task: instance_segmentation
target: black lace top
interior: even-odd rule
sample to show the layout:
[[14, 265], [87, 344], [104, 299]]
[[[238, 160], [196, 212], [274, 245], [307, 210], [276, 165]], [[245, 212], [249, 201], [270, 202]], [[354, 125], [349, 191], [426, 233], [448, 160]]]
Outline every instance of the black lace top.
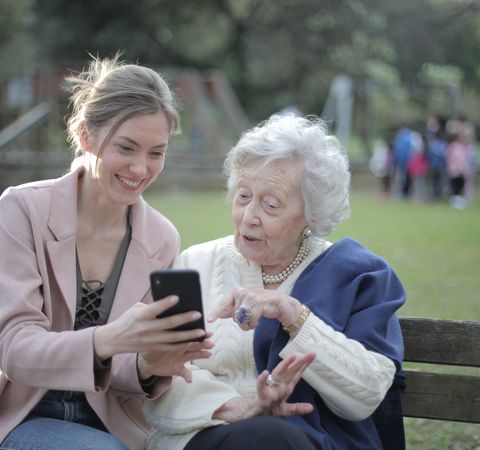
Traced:
[[82, 276], [77, 254], [76, 260], [77, 282], [77, 299], [75, 325], [75, 330], [82, 329], [93, 326], [102, 325], [106, 323], [111, 310], [121, 272], [129, 245], [131, 237], [131, 227], [130, 220], [128, 220], [126, 233], [121, 243], [111, 274], [105, 282], [97, 280], [84, 280]]

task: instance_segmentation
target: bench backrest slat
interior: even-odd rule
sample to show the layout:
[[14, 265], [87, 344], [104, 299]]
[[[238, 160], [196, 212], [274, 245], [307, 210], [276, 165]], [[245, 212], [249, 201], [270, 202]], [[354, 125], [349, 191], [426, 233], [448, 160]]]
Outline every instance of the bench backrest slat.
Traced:
[[[404, 416], [464, 422], [480, 423], [480, 376], [457, 373], [434, 373], [420, 369], [418, 370], [405, 370], [407, 386], [403, 398], [403, 404]], [[480, 321], [464, 321], [409, 317], [400, 317], [405, 346], [405, 362], [414, 362], [480, 368]]]
[[480, 322], [403, 317], [400, 319], [404, 337], [406, 361], [438, 364], [480, 367]]
[[404, 416], [466, 422], [480, 422], [480, 378], [471, 376], [412, 371], [407, 371], [408, 387], [404, 394]]

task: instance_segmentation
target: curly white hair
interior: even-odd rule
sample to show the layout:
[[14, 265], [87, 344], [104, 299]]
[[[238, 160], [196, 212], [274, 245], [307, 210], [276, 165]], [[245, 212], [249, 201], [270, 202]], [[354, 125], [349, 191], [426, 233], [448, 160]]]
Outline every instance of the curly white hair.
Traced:
[[314, 235], [320, 238], [328, 236], [336, 226], [349, 217], [350, 210], [349, 206], [350, 174], [348, 158], [345, 150], [339, 140], [334, 136], [329, 134], [327, 125], [323, 120], [315, 116], [300, 117], [273, 115], [269, 119], [244, 133], [234, 147], [229, 151], [224, 166], [228, 189], [231, 195], [236, 187], [239, 170], [257, 160], [259, 164], [266, 166], [275, 160], [284, 159], [303, 162], [303, 172], [300, 177], [304, 204], [305, 217], [311, 228]]

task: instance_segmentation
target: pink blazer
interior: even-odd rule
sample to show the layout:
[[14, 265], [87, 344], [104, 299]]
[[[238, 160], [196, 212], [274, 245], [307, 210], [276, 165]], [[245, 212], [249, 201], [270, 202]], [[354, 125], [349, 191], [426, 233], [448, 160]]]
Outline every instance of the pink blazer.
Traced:
[[[135, 354], [124, 354], [113, 357], [111, 369], [93, 372], [93, 327], [73, 332], [76, 303], [76, 276], [75, 253], [77, 185], [80, 169], [58, 179], [41, 181], [7, 189], [0, 198], [0, 442], [21, 422], [49, 389], [85, 391], [88, 401], [111, 433], [118, 437], [131, 449], [144, 449], [149, 428], [141, 412], [141, 402], [147, 397], [138, 382]], [[170, 267], [179, 250], [179, 235], [172, 224], [140, 198], [132, 207], [132, 237], [119, 282], [109, 320], [115, 319], [135, 303], [151, 301], [149, 290], [149, 274], [151, 270]], [[167, 378], [158, 381], [150, 398], [156, 398], [168, 388], [171, 380]]]

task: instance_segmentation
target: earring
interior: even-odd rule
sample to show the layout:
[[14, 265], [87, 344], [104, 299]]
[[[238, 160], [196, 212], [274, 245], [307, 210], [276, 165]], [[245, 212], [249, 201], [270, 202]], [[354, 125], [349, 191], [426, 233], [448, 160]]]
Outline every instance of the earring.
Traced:
[[312, 233], [312, 231], [310, 227], [307, 227], [303, 232], [303, 237], [304, 239], [308, 239]]

